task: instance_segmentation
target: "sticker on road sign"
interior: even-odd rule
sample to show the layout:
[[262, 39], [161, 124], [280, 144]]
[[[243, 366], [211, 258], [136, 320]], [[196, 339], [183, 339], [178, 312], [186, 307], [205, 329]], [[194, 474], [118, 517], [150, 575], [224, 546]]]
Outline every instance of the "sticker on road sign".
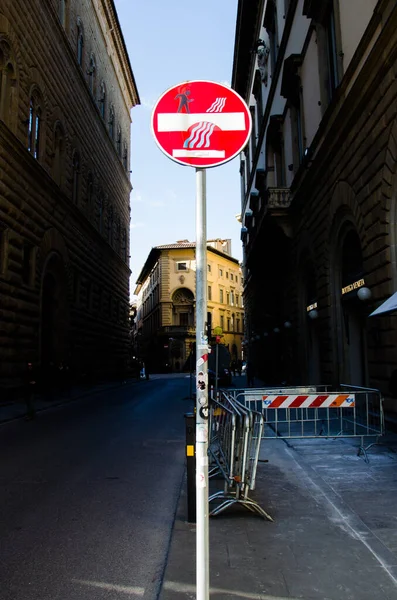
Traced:
[[246, 146], [251, 133], [252, 125], [251, 114], [244, 100], [233, 90], [227, 86], [211, 81], [201, 80], [197, 81], [188, 81], [177, 85], [164, 92], [155, 105], [152, 115], [152, 132], [156, 142], [160, 148], [169, 158], [181, 164], [199, 168], [215, 167], [231, 160]]
[[202, 419], [207, 420], [209, 416], [209, 411], [208, 406], [201, 406], [199, 410], [199, 414]]

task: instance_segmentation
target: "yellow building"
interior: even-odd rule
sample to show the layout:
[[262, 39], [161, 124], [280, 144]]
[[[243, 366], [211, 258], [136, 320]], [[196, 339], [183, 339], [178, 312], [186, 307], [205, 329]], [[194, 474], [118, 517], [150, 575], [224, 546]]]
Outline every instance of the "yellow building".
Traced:
[[[138, 307], [136, 320], [137, 344], [142, 358], [150, 362], [150, 367], [152, 371], [165, 370], [179, 371], [190, 369], [189, 356], [195, 340], [195, 282], [196, 272], [195, 243], [183, 240], [175, 243], [152, 248], [139, 276], [135, 293], [138, 297]], [[243, 310], [242, 297], [243, 283], [239, 261], [231, 256], [231, 240], [214, 239], [207, 242], [208, 309], [212, 340], [215, 341], [213, 328], [220, 327], [223, 331], [221, 341], [229, 350], [232, 359], [241, 359], [241, 345], [243, 334]]]

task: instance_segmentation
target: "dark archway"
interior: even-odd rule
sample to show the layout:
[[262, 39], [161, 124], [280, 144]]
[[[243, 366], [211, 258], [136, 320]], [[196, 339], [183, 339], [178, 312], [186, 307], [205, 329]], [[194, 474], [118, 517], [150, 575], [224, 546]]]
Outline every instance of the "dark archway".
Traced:
[[67, 291], [67, 283], [65, 267], [62, 259], [59, 254], [54, 252], [48, 256], [47, 260], [44, 267], [41, 290], [41, 365], [44, 370], [48, 368], [52, 362], [55, 366], [61, 362], [70, 362], [68, 333], [69, 331], [69, 311]]

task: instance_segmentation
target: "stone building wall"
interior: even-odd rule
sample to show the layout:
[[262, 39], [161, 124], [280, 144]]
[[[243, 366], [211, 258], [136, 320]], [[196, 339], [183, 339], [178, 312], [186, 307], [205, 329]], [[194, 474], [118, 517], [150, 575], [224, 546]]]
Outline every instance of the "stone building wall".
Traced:
[[[43, 361], [68, 361], [77, 374], [97, 372], [104, 376], [113, 372], [127, 358], [129, 283], [129, 146], [130, 109], [139, 99], [126, 53], [116, 25], [111, 1], [70, 0], [66, 2], [67, 16], [64, 27], [59, 18], [59, 2], [31, 1], [27, 10], [24, 0], [3, 0], [0, 9], [0, 54], [3, 83], [5, 68], [13, 68], [12, 93], [0, 92], [0, 190], [0, 383], [10, 387], [21, 381], [26, 360], [43, 366]], [[29, 151], [30, 104], [32, 97], [41, 113], [38, 152]], [[83, 66], [77, 62], [77, 28], [84, 33]], [[96, 85], [92, 92], [89, 72], [91, 51], [95, 57]], [[113, 140], [109, 124], [110, 105], [114, 107]], [[105, 110], [101, 106], [101, 81], [106, 87]], [[120, 125], [122, 144], [118, 144], [117, 131]]]

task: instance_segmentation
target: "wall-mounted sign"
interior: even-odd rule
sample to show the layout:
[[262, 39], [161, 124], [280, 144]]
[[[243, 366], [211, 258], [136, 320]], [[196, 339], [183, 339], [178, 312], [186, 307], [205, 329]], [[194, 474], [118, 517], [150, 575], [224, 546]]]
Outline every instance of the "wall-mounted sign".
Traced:
[[365, 284], [364, 279], [361, 279], [343, 288], [342, 289], [341, 293], [343, 295], [361, 287], [363, 287]]
[[308, 306], [307, 307], [307, 312], [309, 312], [315, 309], [317, 309], [318, 305], [317, 306], [317, 302], [316, 302]]

